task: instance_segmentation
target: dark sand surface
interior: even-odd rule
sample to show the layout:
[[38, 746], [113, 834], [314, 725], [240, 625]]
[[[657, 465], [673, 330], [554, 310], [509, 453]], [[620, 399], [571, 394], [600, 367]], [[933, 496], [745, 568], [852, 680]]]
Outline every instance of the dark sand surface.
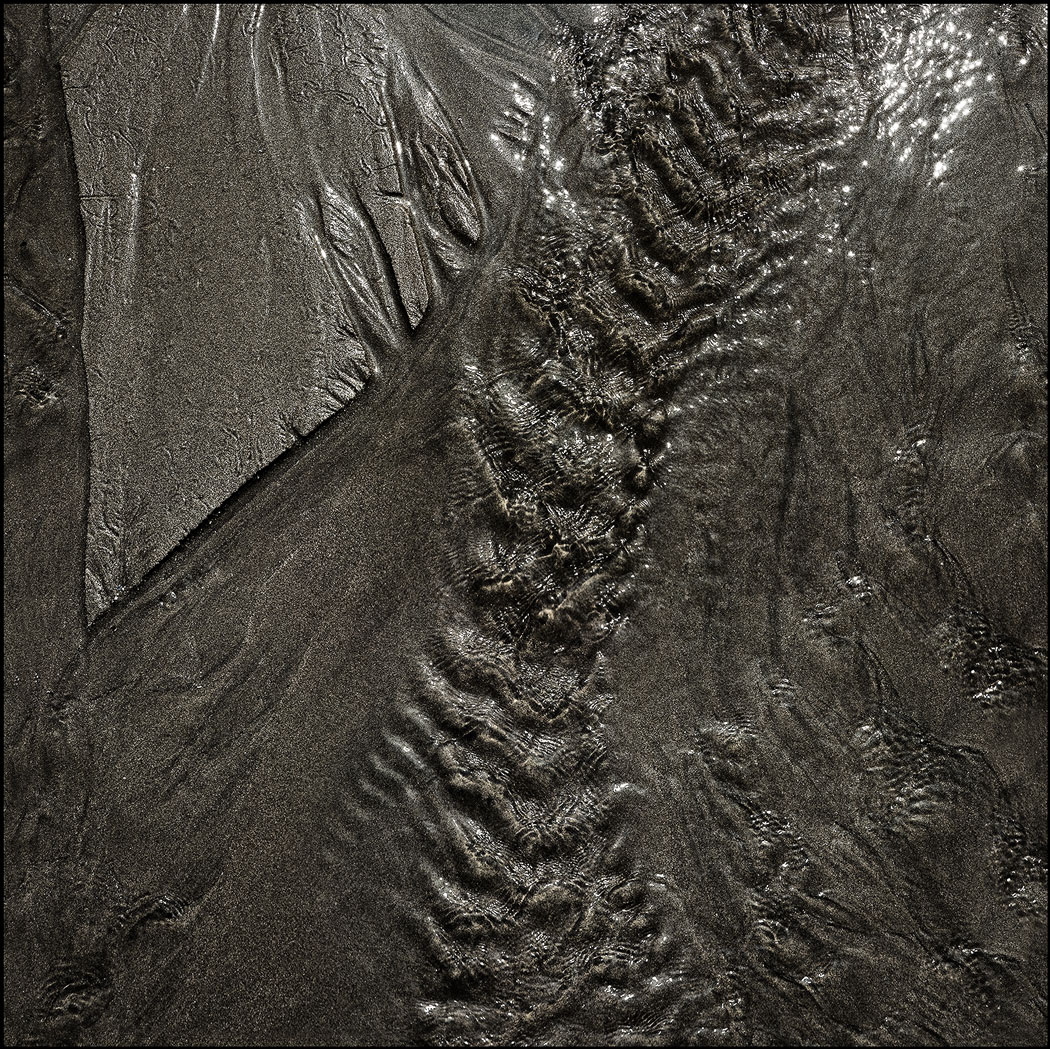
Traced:
[[1047, 5], [24, 5], [5, 8], [5, 1045], [1037, 1045], [1046, 1043], [1047, 801], [1047, 125]]

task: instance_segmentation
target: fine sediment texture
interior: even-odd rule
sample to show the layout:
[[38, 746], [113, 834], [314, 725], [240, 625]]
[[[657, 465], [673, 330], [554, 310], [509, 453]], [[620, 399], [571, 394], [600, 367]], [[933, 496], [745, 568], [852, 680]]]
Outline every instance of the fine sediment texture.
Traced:
[[5, 1044], [870, 1045], [1045, 1043], [1046, 1035], [1046, 5], [17, 5], [5, 14], [5, 970]]
[[284, 12], [267, 6], [192, 5], [134, 9], [103, 6], [89, 16], [76, 5], [53, 5], [64, 45], [62, 66], [76, 152], [87, 241], [84, 347], [90, 391], [93, 450], [88, 532], [87, 605], [92, 619], [128, 593], [158, 561], [244, 484], [356, 396], [398, 344], [417, 328], [443, 284], [463, 270], [465, 254], [484, 232], [475, 177], [440, 102], [401, 45], [390, 17], [352, 5]]

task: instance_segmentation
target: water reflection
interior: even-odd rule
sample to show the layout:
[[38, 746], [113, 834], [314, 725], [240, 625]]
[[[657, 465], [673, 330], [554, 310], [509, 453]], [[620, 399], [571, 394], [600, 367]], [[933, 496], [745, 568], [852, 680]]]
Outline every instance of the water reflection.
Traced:
[[[1007, 24], [1012, 15], [1000, 14], [986, 25], [990, 9], [983, 5], [926, 5], [921, 6], [912, 29], [901, 37], [902, 43], [886, 55], [881, 67], [881, 102], [877, 115], [877, 137], [887, 143], [899, 164], [921, 159], [930, 165], [930, 177], [935, 181], [943, 180], [952, 168], [957, 133], [981, 101], [997, 94], [996, 80], [1013, 76], [1030, 62], [1031, 35]], [[1045, 27], [1045, 7], [1041, 16]]]

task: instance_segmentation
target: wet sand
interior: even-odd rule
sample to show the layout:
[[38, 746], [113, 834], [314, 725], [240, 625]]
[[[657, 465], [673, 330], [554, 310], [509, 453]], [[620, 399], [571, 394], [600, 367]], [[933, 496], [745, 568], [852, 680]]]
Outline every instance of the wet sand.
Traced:
[[5, 1044], [161, 1045], [514, 1044], [1043, 1044], [1046, 1039], [1046, 5], [381, 6], [12, 5], [5, 20]]

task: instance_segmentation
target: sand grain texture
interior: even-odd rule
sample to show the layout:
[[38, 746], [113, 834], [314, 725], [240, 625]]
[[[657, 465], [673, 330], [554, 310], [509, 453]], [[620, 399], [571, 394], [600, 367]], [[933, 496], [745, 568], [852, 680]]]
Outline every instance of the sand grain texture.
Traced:
[[1046, 5], [8, 5], [5, 28], [5, 1045], [791, 1045], [1044, 1044], [1046, 1040]]

